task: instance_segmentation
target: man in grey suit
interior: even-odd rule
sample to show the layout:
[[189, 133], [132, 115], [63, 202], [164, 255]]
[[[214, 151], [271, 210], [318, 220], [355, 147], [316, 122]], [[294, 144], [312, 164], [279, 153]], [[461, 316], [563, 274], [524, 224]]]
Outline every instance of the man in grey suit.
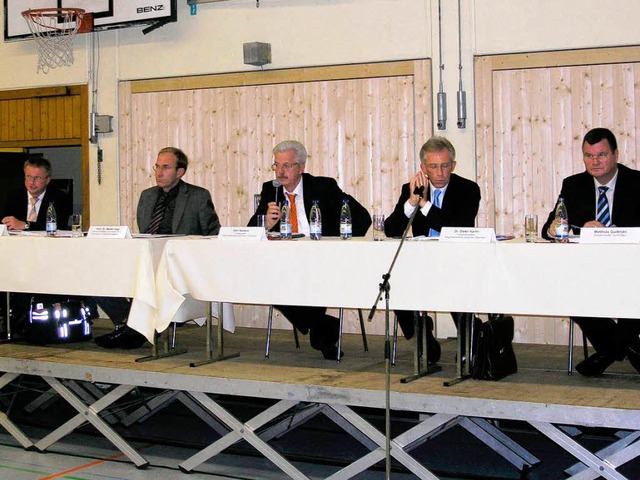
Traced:
[[[216, 235], [221, 227], [209, 190], [184, 182], [182, 179], [188, 167], [188, 157], [179, 148], [167, 147], [160, 150], [154, 166], [156, 185], [145, 190], [141, 193], [137, 209], [137, 221], [140, 233], [159, 234], [207, 235]], [[95, 338], [96, 344], [105, 348], [122, 348], [129, 349], [142, 347], [146, 338], [125, 324], [131, 307], [130, 299], [111, 297], [97, 297], [96, 301], [112, 320], [115, 326], [114, 332]]]

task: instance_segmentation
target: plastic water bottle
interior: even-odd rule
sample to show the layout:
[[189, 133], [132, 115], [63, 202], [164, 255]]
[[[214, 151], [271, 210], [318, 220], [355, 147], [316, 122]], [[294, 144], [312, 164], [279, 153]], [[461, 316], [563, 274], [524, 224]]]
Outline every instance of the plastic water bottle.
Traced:
[[288, 204], [285, 202], [281, 208], [280, 227], [280, 238], [287, 239], [291, 238], [292, 233], [292, 229], [290, 221], [290, 212]]
[[53, 202], [50, 202], [47, 209], [46, 216], [46, 232], [48, 236], [54, 236], [57, 231], [57, 217]]
[[351, 212], [349, 204], [349, 199], [345, 198], [342, 205], [340, 215], [340, 235], [343, 240], [347, 240], [352, 238], [352, 219]]
[[322, 220], [321, 213], [318, 200], [313, 200], [312, 207], [310, 213], [310, 238], [313, 240], [320, 240], [322, 236]]
[[555, 217], [556, 225], [554, 235], [556, 242], [568, 242], [569, 228], [569, 222], [567, 210], [566, 206], [562, 197], [560, 197], [555, 211]]

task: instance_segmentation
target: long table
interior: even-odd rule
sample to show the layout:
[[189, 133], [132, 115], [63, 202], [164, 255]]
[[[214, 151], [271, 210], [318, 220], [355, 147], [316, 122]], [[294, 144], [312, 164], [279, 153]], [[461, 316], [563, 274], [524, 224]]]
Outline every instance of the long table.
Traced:
[[[640, 318], [640, 304], [634, 279], [640, 271], [640, 248], [634, 245], [524, 243], [520, 241], [492, 243], [450, 243], [427, 241], [406, 241], [395, 264], [390, 279], [390, 308], [445, 312], [454, 311], [552, 316], [589, 316], [623, 318]], [[322, 305], [331, 307], [368, 308], [374, 304], [383, 274], [387, 272], [399, 242], [395, 240], [378, 242], [362, 239], [343, 241], [339, 239], [276, 241], [248, 241], [188, 238], [169, 240], [158, 268], [157, 283], [159, 300], [156, 330], [163, 331], [187, 295], [197, 299], [252, 304]]]
[[[635, 279], [640, 269], [640, 249], [635, 245], [525, 243], [521, 241], [493, 243], [451, 243], [428, 241], [407, 241], [397, 259], [390, 277], [390, 308], [397, 309], [566, 316], [590, 316], [640, 318], [640, 306]], [[259, 241], [212, 239], [177, 239], [167, 242], [157, 273], [158, 315], [154, 328], [161, 332], [167, 326], [186, 297], [227, 302], [257, 304], [323, 305], [332, 307], [369, 308], [378, 297], [378, 288], [394, 257], [399, 241], [375, 242], [363, 239], [344, 241], [339, 239], [275, 241]], [[590, 468], [586, 478], [603, 475], [607, 478], [625, 479], [609, 462], [578, 445], [564, 432], [549, 422], [530, 422], [535, 428]], [[529, 468], [539, 460], [483, 420], [470, 418], [454, 419], [460, 422], [476, 422], [472, 433], [521, 469]], [[256, 422], [272, 419], [289, 407], [284, 399], [271, 409], [246, 422], [233, 419], [228, 437], [216, 442], [181, 464], [181, 469], [189, 471], [221, 451], [247, 431], [253, 431]], [[412, 442], [427, 438], [453, 418], [442, 413], [437, 413], [419, 425], [420, 433], [408, 443], [399, 437], [386, 440], [393, 443], [392, 456], [422, 478], [436, 478], [414, 462], [405, 449]], [[283, 460], [265, 443], [254, 437], [255, 447], [293, 478], [305, 478], [293, 465]], [[337, 478], [350, 478], [383, 457], [383, 442], [380, 446], [362, 459], [345, 468]], [[199, 392], [190, 392], [202, 407], [221, 418], [230, 418], [212, 398]], [[635, 457], [640, 453], [636, 447], [621, 444], [612, 449], [613, 455]], [[351, 422], [361, 435], [370, 433], [371, 429], [354, 414]], [[341, 409], [340, 401], [329, 408]]]

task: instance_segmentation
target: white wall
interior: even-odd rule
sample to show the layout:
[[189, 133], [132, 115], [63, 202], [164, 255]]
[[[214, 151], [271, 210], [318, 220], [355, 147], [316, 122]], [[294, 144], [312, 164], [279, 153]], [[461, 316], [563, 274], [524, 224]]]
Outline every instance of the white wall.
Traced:
[[[97, 105], [98, 113], [114, 115], [114, 133], [100, 136], [100, 145], [104, 150], [103, 179], [99, 186], [96, 180], [96, 148], [92, 146], [91, 209], [93, 223], [118, 223], [117, 163], [118, 143], [117, 84], [121, 80], [256, 70], [243, 64], [242, 43], [256, 41], [271, 43], [273, 63], [264, 68], [274, 69], [290, 67], [369, 62], [428, 57], [434, 60], [434, 92], [439, 88], [438, 0], [261, 0], [259, 9], [255, 7], [255, 0], [238, 0], [198, 5], [196, 16], [191, 16], [186, 0], [178, 0], [178, 21], [144, 36], [139, 27], [97, 34], [100, 56]], [[450, 138], [458, 149], [458, 174], [474, 176], [473, 55], [636, 44], [640, 43], [640, 31], [635, 24], [640, 15], [640, 2], [634, 0], [592, 0], [462, 0], [462, 50], [463, 82], [467, 95], [467, 129], [457, 130], [455, 95], [458, 88], [458, 34], [457, 1], [442, 0], [444, 87], [448, 97], [448, 126], [442, 133]], [[48, 74], [36, 74], [35, 46], [32, 41], [0, 43], [0, 59], [6, 67], [0, 79], [0, 89], [88, 83], [89, 35], [76, 38], [76, 61], [72, 67], [55, 69]]]

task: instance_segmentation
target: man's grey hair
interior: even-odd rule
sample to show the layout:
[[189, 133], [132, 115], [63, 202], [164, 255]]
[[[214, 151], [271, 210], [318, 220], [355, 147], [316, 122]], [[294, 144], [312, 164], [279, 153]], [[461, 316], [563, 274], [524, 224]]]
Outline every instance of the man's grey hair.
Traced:
[[277, 144], [273, 149], [273, 154], [280, 153], [291, 150], [295, 151], [296, 164], [306, 164], [307, 154], [306, 149], [303, 144], [297, 141], [291, 140], [287, 140]]
[[444, 137], [438, 136], [434, 136], [429, 139], [422, 147], [419, 153], [419, 157], [422, 164], [425, 162], [427, 153], [432, 152], [439, 152], [445, 150], [449, 152], [451, 161], [455, 161], [456, 156], [456, 152], [454, 147], [449, 140]]

